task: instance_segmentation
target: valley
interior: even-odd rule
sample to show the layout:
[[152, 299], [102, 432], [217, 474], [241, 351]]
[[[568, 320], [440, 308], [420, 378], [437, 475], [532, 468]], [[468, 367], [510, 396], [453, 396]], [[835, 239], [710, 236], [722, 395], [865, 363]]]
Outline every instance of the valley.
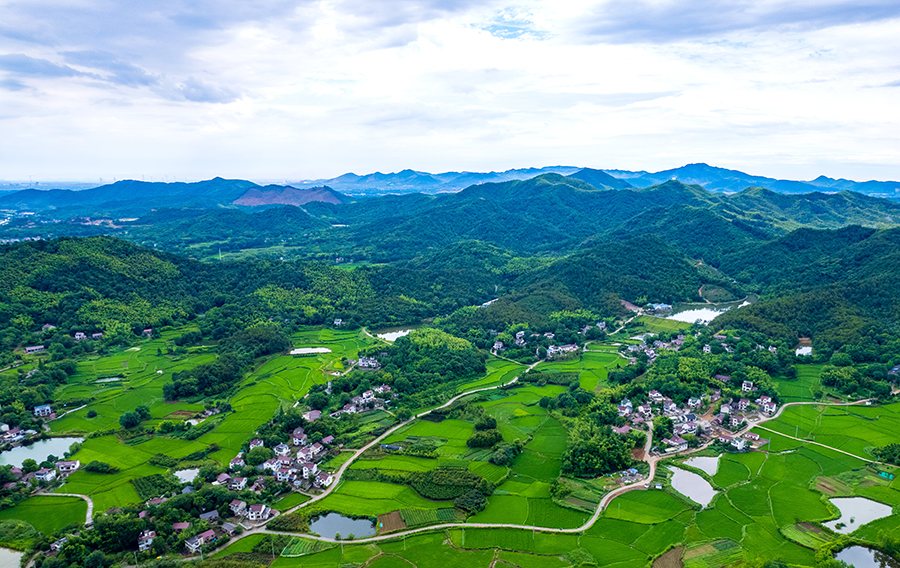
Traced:
[[167, 566], [188, 561], [211, 567], [444, 565], [708, 567], [773, 563], [824, 568], [838, 551], [861, 545], [891, 554], [900, 541], [897, 431], [900, 334], [896, 327], [895, 257], [900, 255], [900, 231], [890, 219], [896, 204], [853, 194], [785, 195], [750, 189], [729, 196], [671, 181], [642, 189], [592, 186], [606, 178], [593, 171], [470, 187], [456, 194], [309, 202], [259, 211], [180, 209], [108, 224], [54, 224], [54, 230], [77, 227], [79, 234], [4, 244], [0, 250], [0, 419], [6, 426], [0, 458], [0, 545], [21, 551], [38, 568], [66, 568], [92, 562]]

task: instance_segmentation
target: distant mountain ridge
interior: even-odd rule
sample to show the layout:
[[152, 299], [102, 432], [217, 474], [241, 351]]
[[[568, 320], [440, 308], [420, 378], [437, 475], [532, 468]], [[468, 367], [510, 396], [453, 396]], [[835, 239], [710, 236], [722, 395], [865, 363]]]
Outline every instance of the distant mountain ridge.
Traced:
[[315, 201], [323, 201], [329, 203], [343, 203], [351, 200], [327, 187], [299, 189], [289, 186], [270, 185], [262, 187], [251, 181], [216, 178], [193, 183], [177, 182], [168, 183], [127, 180], [83, 190], [54, 189], [50, 190], [27, 189], [0, 195], [0, 208], [44, 210], [64, 210], [67, 215], [112, 216], [141, 215], [152, 209], [165, 208], [189, 208], [212, 209], [226, 206], [301, 205]]
[[377, 172], [365, 175], [347, 173], [332, 179], [307, 180], [276, 185], [261, 186], [251, 181], [216, 178], [193, 183], [177, 182], [167, 183], [126, 180], [87, 189], [28, 189], [0, 192], [0, 208], [25, 210], [70, 209], [72, 214], [131, 216], [144, 213], [151, 208], [207, 208], [237, 206], [303, 205], [311, 202], [345, 203], [356, 198], [392, 194], [401, 195], [415, 193], [432, 194], [455, 193], [473, 186], [525, 180], [548, 174], [557, 174], [585, 182], [599, 189], [647, 188], [675, 179], [687, 185], [697, 185], [711, 192], [736, 193], [756, 186], [784, 194], [851, 191], [900, 201], [900, 181], [857, 181], [820, 176], [810, 181], [781, 180], [708, 165], [702, 162], [677, 168], [655, 172], [558, 166], [513, 169], [502, 172], [447, 172], [435, 174], [408, 169], [393, 173]]

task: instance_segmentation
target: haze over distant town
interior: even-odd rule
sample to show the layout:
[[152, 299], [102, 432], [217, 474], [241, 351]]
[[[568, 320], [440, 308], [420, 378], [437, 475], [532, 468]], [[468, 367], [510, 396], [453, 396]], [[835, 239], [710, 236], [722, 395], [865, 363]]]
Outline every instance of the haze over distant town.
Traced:
[[780, 179], [814, 179], [818, 174], [862, 180], [900, 178], [897, 21], [900, 4], [881, 0], [867, 3], [813, 0], [802, 5], [779, 0], [761, 3], [675, 2], [472, 2], [447, 0], [379, 2], [183, 2], [167, 0], [141, 5], [90, 0], [73, 5], [55, 1], [6, 5], [0, 29], [0, 178], [11, 180], [209, 179], [213, 176], [293, 180], [332, 178], [348, 171], [485, 171], [557, 164], [656, 171], [700, 161]]

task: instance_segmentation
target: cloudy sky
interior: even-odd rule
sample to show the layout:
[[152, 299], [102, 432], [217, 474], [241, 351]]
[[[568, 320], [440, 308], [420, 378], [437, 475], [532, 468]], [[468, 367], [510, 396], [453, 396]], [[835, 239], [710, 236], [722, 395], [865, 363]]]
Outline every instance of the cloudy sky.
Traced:
[[807, 180], [820, 174], [857, 179], [900, 179], [900, 3], [895, 0], [693, 0], [525, 1], [512, 4], [487, 0], [137, 0], [0, 0], [0, 180], [85, 180], [120, 178], [199, 179], [215, 176], [296, 180], [411, 168], [424, 171], [493, 170], [556, 164], [657, 171], [697, 161], [775, 177]]

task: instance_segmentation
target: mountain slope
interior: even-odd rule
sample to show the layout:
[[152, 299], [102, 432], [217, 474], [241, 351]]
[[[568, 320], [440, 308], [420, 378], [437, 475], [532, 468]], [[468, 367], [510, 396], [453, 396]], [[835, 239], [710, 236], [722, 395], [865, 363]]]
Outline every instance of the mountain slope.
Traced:
[[275, 204], [300, 206], [312, 202], [319, 202], [339, 204], [349, 201], [349, 199], [326, 186], [307, 189], [299, 189], [288, 186], [269, 185], [261, 188], [251, 188], [232, 203], [236, 205], [251, 206], [271, 205]]
[[599, 189], [605, 188], [620, 189], [626, 189], [634, 187], [625, 180], [616, 178], [601, 170], [597, 170], [588, 168], [585, 168], [567, 176], [567, 177], [581, 180]]

